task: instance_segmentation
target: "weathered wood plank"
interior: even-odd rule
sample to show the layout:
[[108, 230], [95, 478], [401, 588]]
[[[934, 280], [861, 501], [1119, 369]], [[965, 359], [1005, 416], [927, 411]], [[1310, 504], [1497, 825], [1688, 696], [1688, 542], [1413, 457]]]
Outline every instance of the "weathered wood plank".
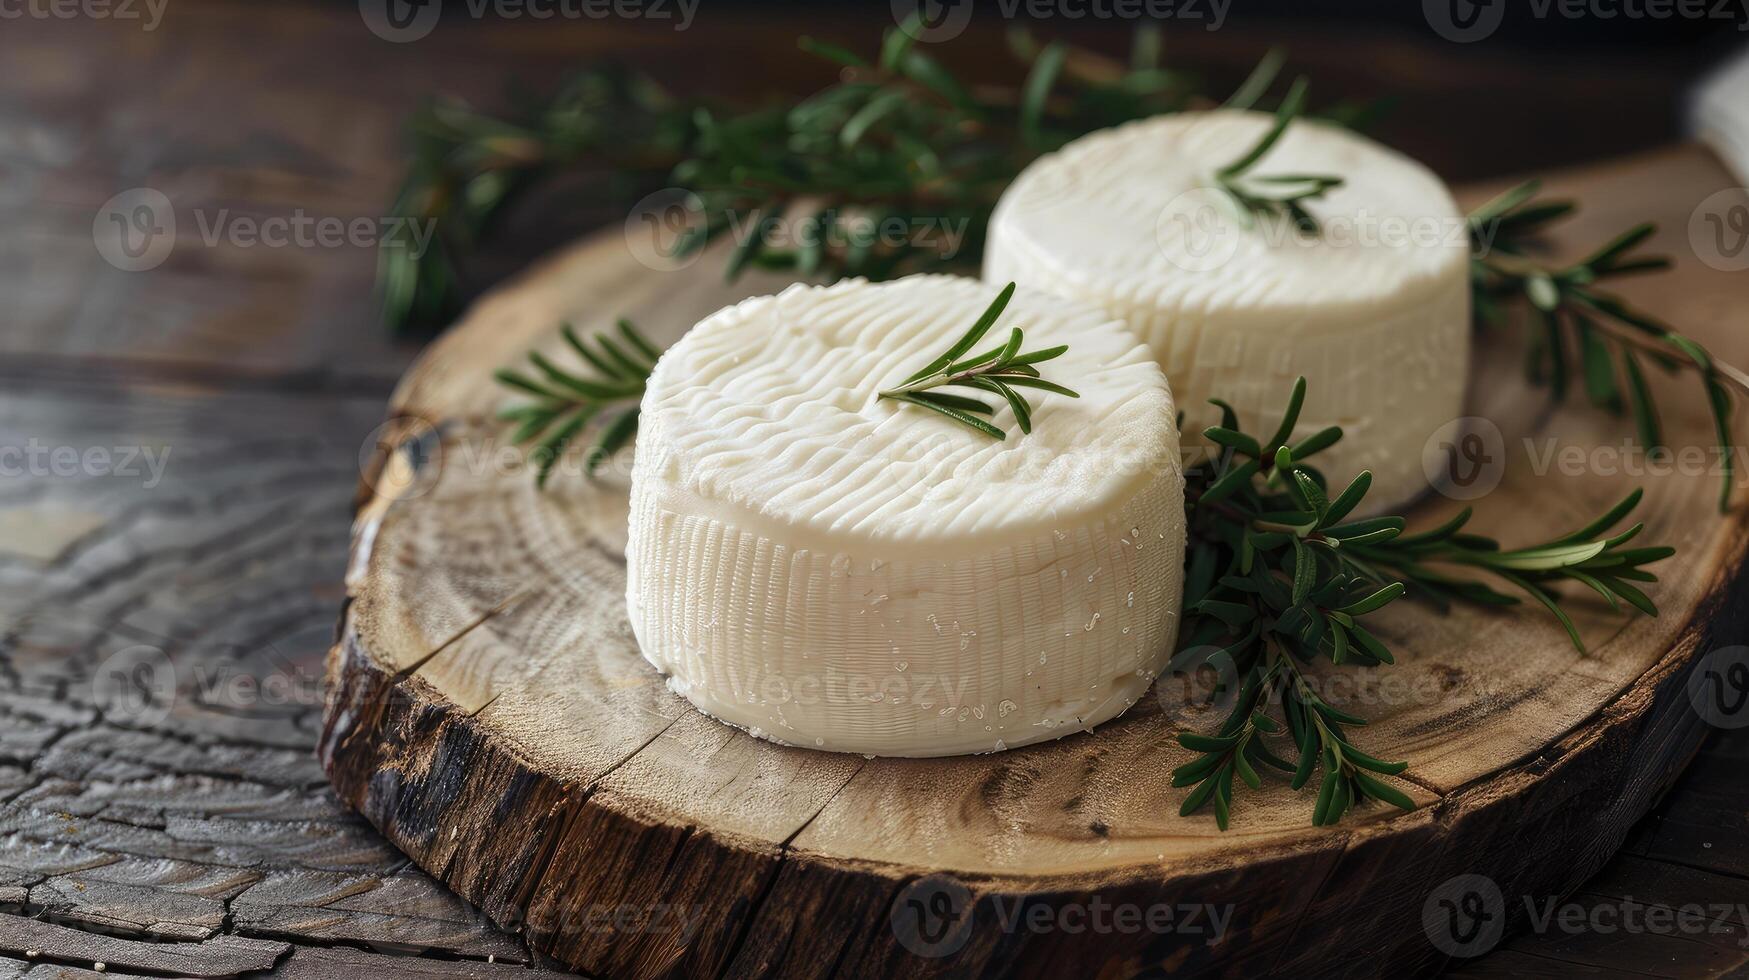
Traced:
[[64, 961], [96, 963], [196, 978], [217, 978], [270, 969], [292, 948], [287, 943], [223, 935], [201, 943], [152, 943], [81, 931], [20, 916], [0, 916], [0, 952]]
[[520, 944], [492, 928], [468, 905], [427, 876], [416, 871], [385, 876], [363, 876], [299, 871], [273, 872], [237, 895], [229, 905], [235, 928], [241, 934], [331, 942], [362, 942], [383, 950], [422, 951], [436, 949], [481, 959], [490, 956], [511, 963], [525, 960]]
[[[101, 516], [101, 523], [52, 555], [0, 553], [0, 903], [52, 919], [85, 968], [101, 959], [97, 939], [169, 949], [253, 934], [271, 950], [289, 949], [281, 936], [307, 943], [382, 941], [384, 961], [415, 953], [526, 961], [527, 949], [417, 871], [363, 821], [338, 803], [310, 751], [319, 710], [320, 667], [345, 559], [346, 517], [365, 437], [377, 423], [381, 394], [146, 384], [137, 388], [69, 377], [9, 381], [0, 397], [0, 445], [164, 447], [166, 463], [158, 473], [51, 472], [0, 481], [0, 509], [29, 515], [46, 502]], [[150, 701], [112, 677], [113, 658], [137, 647], [152, 668]], [[183, 976], [196, 968], [141, 966]]]
[[444, 960], [378, 955], [342, 947], [331, 948], [300, 946], [270, 974], [282, 980], [357, 980], [361, 977], [428, 978], [432, 980], [548, 980], [571, 975], [548, 969], [509, 964], [461, 960]]
[[1724, 731], [1702, 752], [1698, 762], [1706, 771], [1718, 773], [1720, 778], [1686, 782], [1675, 789], [1643, 829], [1634, 851], [1650, 859], [1741, 877], [1749, 877], [1749, 786], [1741, 778], [1727, 778], [1726, 773], [1740, 774], [1749, 758], [1749, 728]]

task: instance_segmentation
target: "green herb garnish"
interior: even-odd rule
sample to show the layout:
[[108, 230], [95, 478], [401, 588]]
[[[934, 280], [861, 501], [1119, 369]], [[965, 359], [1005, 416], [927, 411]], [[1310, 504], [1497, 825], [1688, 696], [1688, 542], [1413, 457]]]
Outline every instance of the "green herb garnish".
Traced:
[[[1316, 219], [1305, 207], [1305, 202], [1320, 198], [1328, 191], [1343, 185], [1343, 178], [1329, 175], [1290, 174], [1255, 177], [1248, 174], [1271, 151], [1293, 122], [1304, 110], [1308, 81], [1303, 76], [1296, 79], [1276, 111], [1272, 125], [1246, 153], [1215, 173], [1217, 186], [1233, 201], [1241, 224], [1250, 228], [1258, 216], [1274, 218], [1287, 217], [1302, 230], [1312, 234], [1319, 228]], [[1281, 55], [1273, 50], [1225, 105], [1229, 108], [1250, 108], [1269, 86], [1281, 64]]]
[[1699, 372], [1714, 424], [1723, 473], [1719, 506], [1726, 509], [1734, 486], [1731, 394], [1727, 384], [1749, 393], [1749, 374], [1713, 358], [1702, 345], [1614, 296], [1595, 289], [1600, 281], [1670, 267], [1667, 257], [1631, 254], [1657, 230], [1649, 222], [1627, 230], [1576, 263], [1553, 266], [1537, 259], [1545, 244], [1540, 237], [1550, 224], [1575, 212], [1574, 202], [1537, 200], [1537, 180], [1516, 186], [1474, 210], [1468, 217], [1472, 246], [1472, 287], [1475, 316], [1482, 325], [1500, 325], [1506, 321], [1506, 302], [1523, 298], [1534, 313], [1537, 326], [1528, 353], [1527, 372], [1533, 381], [1548, 385], [1557, 400], [1566, 397], [1570, 376], [1577, 373], [1591, 402], [1616, 414], [1631, 410], [1643, 446], [1650, 452], [1665, 447], [1657, 410], [1641, 367], [1641, 357], [1669, 372], [1686, 367]]
[[1023, 352], [1024, 331], [1014, 327], [1006, 341], [978, 356], [965, 356], [982, 340], [1005, 309], [1016, 288], [1012, 281], [1000, 292], [969, 330], [948, 350], [894, 388], [880, 391], [878, 397], [899, 401], [934, 411], [1000, 441], [1006, 438], [1005, 431], [980, 416], [992, 416], [995, 408], [979, 399], [946, 393], [937, 389], [954, 386], [970, 388], [998, 395], [1008, 402], [1023, 433], [1031, 433], [1032, 406], [1015, 388], [1028, 388], [1078, 398], [1078, 392], [1042, 379], [1036, 365], [1055, 358], [1068, 351], [1066, 344], [1032, 352]]
[[[567, 86], [553, 102], [515, 120], [501, 120], [454, 102], [440, 102], [413, 119], [415, 155], [392, 214], [437, 229], [430, 249], [382, 248], [378, 278], [387, 321], [397, 327], [442, 325], [465, 297], [462, 264], [513, 201], [536, 185], [569, 174], [608, 180], [607, 199], [627, 203], [666, 186], [682, 188], [702, 206], [671, 249], [678, 259], [729, 233], [738, 239], [726, 266], [730, 278], [751, 267], [831, 280], [852, 275], [882, 280], [917, 272], [977, 269], [990, 214], [1002, 190], [1034, 158], [1088, 132], [1192, 105], [1195, 87], [1189, 74], [1160, 66], [1157, 29], [1139, 29], [1129, 64], [1059, 43], [1040, 45], [1018, 30], [1009, 41], [1021, 69], [1011, 84], [972, 84], [960, 79], [919, 42], [916, 21], [887, 30], [877, 51], [868, 55], [804, 36], [798, 44], [832, 70], [835, 81], [801, 100], [743, 104], [671, 96], [645, 76], [614, 67], [588, 71]], [[759, 229], [779, 220], [793, 221], [793, 242], [769, 240]], [[905, 228], [901, 235], [877, 234], [883, 224]]]
[[1299, 379], [1283, 419], [1267, 441], [1241, 431], [1235, 410], [1221, 401], [1222, 423], [1204, 432], [1223, 452], [1187, 473], [1188, 546], [1181, 648], [1172, 665], [1177, 672], [1213, 668], [1236, 684], [1230, 712], [1214, 735], [1182, 734], [1178, 742], [1200, 755], [1173, 772], [1174, 786], [1195, 786], [1180, 808], [1185, 816], [1212, 802], [1220, 828], [1227, 828], [1235, 779], [1259, 789], [1259, 768], [1279, 769], [1298, 790], [1321, 771], [1313, 824], [1334, 824], [1357, 803], [1370, 798], [1413, 810], [1409, 797], [1378, 777], [1401, 775], [1407, 764], [1376, 759], [1352, 745], [1346, 730], [1366, 722], [1323, 701], [1303, 670], [1321, 657], [1334, 664], [1370, 667], [1394, 662], [1387, 645], [1363, 624], [1365, 617], [1406, 595], [1444, 605], [1458, 601], [1498, 607], [1521, 601], [1477, 579], [1452, 577], [1447, 570], [1472, 568], [1537, 601], [1559, 621], [1577, 648], [1584, 646], [1554, 586], [1575, 582], [1599, 594], [1618, 610], [1627, 605], [1655, 616], [1655, 606], [1635, 584], [1656, 580], [1643, 566], [1673, 555], [1668, 547], [1628, 547], [1642, 526], [1607, 535], [1641, 500], [1637, 490], [1587, 526], [1538, 545], [1506, 551], [1493, 539], [1465, 532], [1469, 509], [1436, 529], [1406, 536], [1401, 516], [1349, 519], [1370, 489], [1371, 475], [1364, 472], [1334, 496], [1307, 459], [1339, 442], [1342, 430], [1334, 426], [1290, 443], [1307, 388]]
[[636, 433], [641, 399], [647, 379], [661, 353], [628, 320], [618, 320], [619, 341], [602, 332], [594, 337], [596, 348], [591, 348], [568, 323], [560, 331], [571, 349], [597, 373], [593, 377], [560, 367], [539, 352], [529, 352], [528, 359], [540, 374], [540, 381], [508, 368], [494, 373], [500, 384], [537, 398], [536, 402], [508, 408], [499, 415], [502, 420], [520, 423], [510, 438], [517, 445], [536, 443], [531, 455], [537, 466], [537, 487], [544, 487], [560, 457], [592, 421], [618, 408], [599, 429], [599, 436], [586, 457], [586, 474], [593, 475], [602, 461], [628, 444]]

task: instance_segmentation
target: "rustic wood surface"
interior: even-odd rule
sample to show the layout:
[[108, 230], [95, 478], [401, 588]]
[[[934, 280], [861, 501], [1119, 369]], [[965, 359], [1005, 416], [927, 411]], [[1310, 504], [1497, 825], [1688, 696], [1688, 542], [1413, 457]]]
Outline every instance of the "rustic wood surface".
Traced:
[[[582, 59], [612, 53], [645, 64], [679, 89], [802, 90], [819, 83], [818, 69], [792, 49], [793, 17], [706, 19], [689, 35], [615, 22], [487, 21], [409, 45], [387, 45], [361, 29], [355, 6], [176, 0], [152, 32], [121, 20], [10, 18], [0, 33], [0, 155], [4, 310], [0, 312], [0, 446], [169, 448], [164, 476], [0, 474], [0, 976], [90, 978], [100, 955], [110, 976], [515, 977], [540, 972], [541, 959], [430, 878], [336, 801], [315, 759], [321, 661], [333, 634], [361, 446], [373, 445], [384, 401], [417, 348], [388, 340], [375, 326], [368, 249], [251, 249], [200, 242], [193, 213], [378, 215], [391, 192], [403, 149], [397, 120], [420, 99], [443, 90], [495, 105], [512, 79], [546, 86]], [[1324, 93], [1400, 92], [1404, 107], [1384, 135], [1452, 176], [1481, 176], [1595, 158], [1653, 144], [1676, 132], [1667, 105], [1697, 65], [1682, 50], [1640, 53], [1625, 63], [1576, 48], [1533, 57], [1483, 44], [1459, 48], [1416, 35], [1366, 38], [1270, 26], [1174, 34], [1172, 51], [1232, 80], [1271, 42], [1289, 41]], [[1738, 774], [1749, 757], [1749, 731], [1718, 736], [1674, 792], [1630, 836], [1621, 856], [1579, 894], [1598, 903], [1740, 902], [1749, 876], [1748, 792]], [[1731, 936], [1688, 942], [1586, 932], [1522, 937], [1464, 969], [1600, 975], [1716, 976], [1740, 963]], [[164, 188], [185, 218], [175, 255], [149, 274], [112, 270], [92, 250], [91, 219], [109, 196], [140, 185]], [[179, 681], [168, 714], [118, 707], [106, 661], [139, 645], [161, 649]], [[580, 213], [567, 225], [535, 205], [488, 254], [477, 281], [507, 273], [603, 216]], [[871, 33], [847, 14], [844, 29], [819, 31], [854, 44]], [[279, 691], [255, 697], [239, 677]]]
[[[501, 923], [523, 927], [539, 949], [576, 968], [614, 975], [932, 975], [1045, 970], [1048, 963], [1095, 962], [1123, 974], [1155, 969], [1343, 975], [1351, 949], [1375, 950], [1375, 966], [1421, 972], [1445, 957], [1419, 928], [1424, 900], [1439, 882], [1467, 873], [1491, 876], [1508, 896], [1564, 895], [1599, 868], [1686, 761], [1705, 733], [1683, 686], [1699, 656], [1744, 639], [1749, 512], [1717, 513], [1715, 477], [1703, 471], [1655, 478], [1536, 471], [1531, 441], [1587, 448], [1621, 442], [1627, 424], [1578, 405], [1551, 409], [1517, 378], [1514, 344], [1487, 341], [1468, 411], [1501, 427], [1506, 445], [1505, 481], [1481, 501], [1482, 526], [1510, 543], [1574, 525], [1641, 485], [1648, 539], [1676, 545], [1683, 558], [1660, 567], [1660, 617], [1623, 619], [1581, 602], [1582, 654], [1539, 609], [1432, 617], [1405, 604], [1386, 620], [1399, 659], [1345, 705], [1369, 718], [1367, 749], [1411, 764], [1405, 788], [1423, 807], [1411, 815], [1371, 807], [1335, 830], [1308, 827], [1308, 799], [1275, 784], [1235, 805], [1234, 830], [1222, 834], [1207, 815], [1179, 819], [1167, 774], [1190, 756], [1172, 738], [1190, 724], [1170, 690], [1093, 733], [995, 755], [939, 760], [869, 759], [774, 746], [702, 716], [670, 692], [640, 658], [624, 619], [625, 459], [590, 481], [571, 469], [538, 493], [491, 416], [506, 400], [485, 369], [514, 364], [531, 345], [557, 351], [554, 323], [597, 328], [623, 313], [666, 344], [709, 309], [778, 283], [641, 267], [617, 229], [561, 254], [483, 300], [410, 371], [394, 398], [398, 446], [366, 480], [320, 752], [339, 792], [403, 850]], [[1664, 220], [1663, 250], [1683, 252], [1689, 212], [1732, 180], [1702, 147], [1690, 147], [1553, 178], [1554, 191], [1596, 203], [1572, 231], [1571, 251], [1634, 215]], [[1228, 936], [1043, 934], [997, 928], [1002, 910], [1022, 901], [1057, 910], [1103, 903], [1181, 901], [1187, 895], [1234, 911]], [[1741, 284], [1690, 256], [1640, 293], [1727, 360], [1749, 359], [1749, 341], [1733, 324]], [[929, 875], [951, 875], [976, 923], [964, 948], [921, 956], [915, 937], [888, 921]], [[1710, 423], [1672, 384], [1664, 401], [1673, 444], [1705, 443]], [[610, 927], [598, 913], [616, 908], [689, 910]], [[1459, 506], [1435, 497], [1412, 512], [1417, 524], [1437, 525]]]

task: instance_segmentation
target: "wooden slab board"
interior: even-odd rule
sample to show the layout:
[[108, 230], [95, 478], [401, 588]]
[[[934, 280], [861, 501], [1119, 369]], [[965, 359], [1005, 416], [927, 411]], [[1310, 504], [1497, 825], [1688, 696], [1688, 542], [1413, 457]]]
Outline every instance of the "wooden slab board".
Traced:
[[[1625, 619], [1580, 600], [1583, 655], [1540, 612], [1437, 612], [1399, 602], [1385, 621], [1400, 663], [1353, 677], [1348, 708], [1372, 719], [1356, 740], [1378, 756], [1408, 760], [1415, 813], [1362, 809], [1334, 828], [1310, 827], [1311, 797], [1275, 784], [1240, 798], [1228, 833], [1205, 814], [1181, 819], [1167, 773], [1188, 756], [1174, 741], [1187, 709], [1168, 689], [1100, 729], [1018, 751], [940, 760], [873, 759], [775, 746], [702, 716], [670, 691], [640, 657], [623, 612], [627, 458], [593, 481], [565, 472], [542, 494], [490, 415], [507, 400], [489, 376], [533, 347], [558, 352], [560, 320], [598, 328], [625, 314], [664, 343], [722, 304], [784, 285], [771, 277], [723, 286], [710, 256], [689, 269], [658, 273], [638, 264], [617, 229], [559, 255], [481, 301], [404, 379], [360, 496], [347, 606], [330, 660], [322, 759], [339, 794], [425, 869], [556, 959], [589, 973], [617, 976], [909, 976], [1001, 973], [1307, 975], [1425, 971], [1446, 960], [1421, 922], [1434, 888], [1461, 873], [1490, 876], [1522, 917], [1521, 895], [1565, 895], [1597, 869], [1692, 755], [1706, 729], [1684, 691], [1700, 656], [1749, 636], [1749, 511], [1717, 512], [1714, 474], [1627, 475], [1599, 456], [1581, 474], [1536, 464], [1552, 447], [1567, 454], [1623, 444], [1631, 424], [1574, 401], [1559, 407], [1520, 380], [1516, 337], [1480, 335], [1469, 410], [1499, 427], [1507, 454], [1501, 486], [1477, 502], [1478, 526], [1511, 544], [1570, 528], [1639, 485], [1647, 540], [1678, 547], [1651, 593], [1663, 615]], [[1664, 227], [1652, 246], [1675, 257], [1677, 268], [1623, 290], [1735, 363], [1749, 363], [1744, 278], [1699, 263], [1687, 239], [1691, 211], [1711, 193], [1736, 184], [1702, 148], [1687, 147], [1552, 179], [1586, 205], [1565, 235], [1575, 252], [1647, 217]], [[1711, 433], [1693, 377], [1654, 378], [1672, 444], [1705, 446]], [[1179, 925], [1123, 928], [1110, 909], [1171, 907]], [[1435, 496], [1414, 508], [1412, 524], [1435, 524], [1462, 504]], [[1106, 929], [1085, 918], [1104, 906]]]

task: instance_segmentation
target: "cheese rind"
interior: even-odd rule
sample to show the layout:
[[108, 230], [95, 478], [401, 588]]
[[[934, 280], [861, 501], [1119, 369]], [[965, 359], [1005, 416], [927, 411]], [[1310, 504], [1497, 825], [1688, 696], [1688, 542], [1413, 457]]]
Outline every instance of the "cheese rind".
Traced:
[[[1033, 163], [1004, 194], [992, 218], [984, 277], [993, 281], [1013, 280], [1099, 305], [1122, 318], [1155, 353], [1187, 414], [1185, 429], [1197, 434], [1220, 418], [1207, 399], [1220, 398], [1235, 406], [1248, 430], [1273, 429], [1297, 375], [1310, 382], [1301, 435], [1334, 424], [1345, 428], [1345, 440], [1316, 460], [1333, 480], [1344, 481], [1366, 468], [1375, 474], [1369, 504], [1374, 510], [1411, 500], [1429, 487], [1422, 460], [1427, 442], [1442, 425], [1462, 416], [1470, 331], [1467, 224], [1442, 182], [1417, 163], [1337, 126], [1297, 120], [1253, 172], [1253, 177], [1298, 173], [1340, 175], [1347, 183], [1308, 204], [1323, 228], [1314, 236], [1263, 219], [1247, 229], [1214, 183], [1214, 172], [1242, 155], [1271, 124], [1266, 114], [1223, 110], [1156, 117], [1093, 134]], [[1186, 444], [1207, 447], [1198, 434]]]
[[1142, 697], [1169, 654], [1176, 631], [1184, 528], [1182, 479], [1172, 398], [1159, 368], [1119, 323], [1090, 307], [1022, 288], [990, 335], [990, 344], [1021, 326], [1030, 350], [1067, 342], [1070, 352], [1046, 365], [1046, 377], [1082, 392], [1082, 398], [1036, 395], [1033, 433], [1023, 435], [1004, 404], [993, 419], [1010, 434], [1000, 442], [927, 411], [877, 397], [955, 341], [996, 294], [996, 287], [953, 276], [919, 276], [877, 285], [857, 280], [749, 300], [708, 317], [662, 357], [645, 392], [633, 477], [628, 560], [628, 614], [644, 654], [697, 708], [767, 738], [795, 745], [881, 755], [930, 756], [997, 750], [1066, 734], [1108, 720]]

